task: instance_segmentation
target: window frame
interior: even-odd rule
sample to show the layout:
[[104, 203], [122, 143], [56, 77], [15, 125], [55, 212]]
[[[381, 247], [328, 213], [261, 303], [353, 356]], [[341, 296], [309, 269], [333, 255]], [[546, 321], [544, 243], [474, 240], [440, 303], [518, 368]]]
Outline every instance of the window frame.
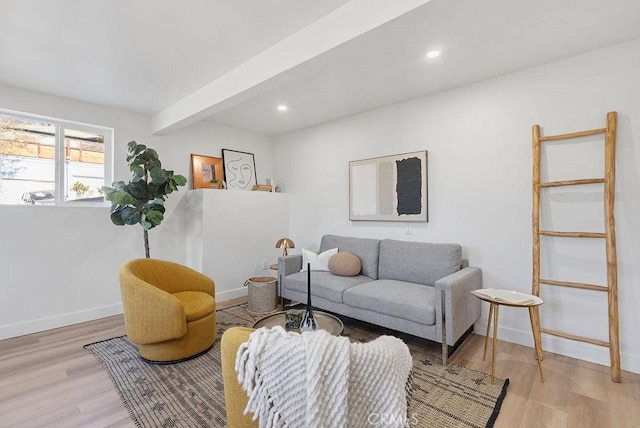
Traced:
[[113, 162], [114, 156], [114, 128], [41, 115], [0, 108], [0, 115], [9, 116], [25, 120], [35, 120], [49, 123], [54, 126], [55, 131], [54, 142], [55, 146], [54, 173], [54, 206], [73, 207], [88, 207], [95, 206], [102, 207], [111, 205], [108, 201], [98, 202], [76, 202], [75, 200], [65, 201], [65, 168], [66, 157], [64, 141], [65, 133], [66, 129], [100, 134], [104, 136], [104, 162], [103, 166], [104, 170], [104, 185], [110, 186], [113, 182], [114, 170]]

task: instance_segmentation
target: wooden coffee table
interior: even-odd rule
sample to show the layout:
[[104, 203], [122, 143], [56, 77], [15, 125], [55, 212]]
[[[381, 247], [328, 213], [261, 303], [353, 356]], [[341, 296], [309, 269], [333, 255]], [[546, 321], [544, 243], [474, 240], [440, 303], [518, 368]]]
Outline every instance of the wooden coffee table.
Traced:
[[[335, 336], [339, 336], [342, 332], [344, 328], [342, 321], [337, 317], [331, 314], [314, 310], [313, 312], [320, 329], [324, 330]], [[256, 328], [264, 327], [269, 328], [277, 326], [285, 327], [285, 311], [282, 311], [271, 314], [256, 321], [253, 327]], [[299, 332], [299, 330], [291, 330], [295, 331]]]

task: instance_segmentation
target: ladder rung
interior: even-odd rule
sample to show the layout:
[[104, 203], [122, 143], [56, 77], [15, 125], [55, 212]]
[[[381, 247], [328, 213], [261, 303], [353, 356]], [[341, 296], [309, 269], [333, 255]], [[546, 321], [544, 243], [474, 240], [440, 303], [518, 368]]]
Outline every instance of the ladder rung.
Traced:
[[584, 136], [595, 135], [606, 132], [606, 128], [600, 128], [598, 129], [590, 130], [558, 135], [546, 136], [540, 136], [540, 141], [551, 141], [567, 139], [583, 137]]
[[565, 338], [578, 341], [589, 343], [600, 346], [606, 347], [610, 347], [610, 343], [608, 342], [569, 334], [547, 329], [541, 328], [541, 333], [544, 333]]
[[591, 290], [598, 291], [609, 292], [609, 288], [605, 286], [590, 284], [573, 282], [561, 281], [546, 279], [539, 279], [539, 283], [549, 285], [560, 286], [574, 288]]
[[540, 235], [561, 237], [586, 238], [606, 238], [606, 233], [590, 232], [567, 232], [549, 231], [541, 230], [538, 232]]
[[559, 181], [545, 182], [539, 183], [539, 187], [554, 187], [563, 186], [576, 185], [593, 184], [604, 183], [606, 179], [602, 178], [596, 178], [592, 179], [587, 179], [567, 180]]

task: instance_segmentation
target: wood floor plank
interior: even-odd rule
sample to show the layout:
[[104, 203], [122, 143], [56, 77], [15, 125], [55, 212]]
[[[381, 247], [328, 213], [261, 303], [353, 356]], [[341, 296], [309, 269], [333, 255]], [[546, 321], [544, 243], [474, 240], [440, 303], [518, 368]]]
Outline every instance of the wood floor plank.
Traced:
[[[126, 334], [122, 315], [17, 338], [0, 341], [0, 428], [98, 427], [133, 428], [133, 423], [109, 377], [96, 358], [82, 347], [86, 344]], [[545, 352], [543, 363], [545, 382], [540, 381], [533, 349], [498, 340], [496, 367], [496, 376], [510, 379], [508, 391], [495, 427], [554, 428], [576, 427], [585, 428], [615, 427], [620, 428], [637, 428], [640, 424], [640, 375], [624, 371], [620, 385], [611, 381], [608, 367]], [[482, 361], [484, 336], [474, 335], [450, 362], [490, 373], [491, 361]], [[228, 307], [247, 300], [242, 298], [219, 304], [218, 308]], [[437, 350], [437, 345], [425, 341], [425, 347]]]

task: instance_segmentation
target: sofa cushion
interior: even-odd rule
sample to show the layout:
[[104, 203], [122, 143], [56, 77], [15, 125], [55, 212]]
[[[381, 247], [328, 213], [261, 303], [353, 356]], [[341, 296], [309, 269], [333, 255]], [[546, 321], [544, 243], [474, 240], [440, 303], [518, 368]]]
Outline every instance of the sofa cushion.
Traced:
[[378, 273], [378, 279], [391, 279], [429, 285], [433, 286], [437, 280], [460, 270], [462, 261], [462, 250], [460, 245], [456, 244], [413, 242], [384, 239], [380, 245], [380, 259]]
[[307, 264], [309, 264], [312, 271], [329, 271], [328, 262], [332, 256], [338, 253], [338, 248], [329, 249], [318, 254], [314, 252], [303, 248], [302, 251], [302, 267], [301, 271], [306, 271], [308, 267]]
[[363, 238], [347, 237], [332, 235], [324, 235], [321, 240], [320, 251], [325, 251], [332, 248], [337, 248], [343, 252], [350, 252], [358, 256], [362, 264], [362, 274], [372, 279], [378, 279], [378, 264], [379, 258], [380, 240], [375, 239]]
[[408, 282], [392, 280], [377, 280], [358, 285], [350, 288], [344, 292], [343, 302], [350, 306], [373, 311], [427, 325], [435, 325], [435, 294], [434, 287]]
[[352, 253], [348, 252], [339, 252], [331, 257], [329, 260], [328, 267], [330, 272], [335, 275], [344, 276], [356, 276], [361, 272], [362, 266], [360, 259]]
[[[371, 281], [371, 278], [361, 275], [350, 277], [338, 276], [334, 275], [329, 272], [317, 271], [312, 271], [311, 276], [312, 298], [318, 296], [331, 301], [339, 303], [343, 303], [343, 293], [346, 289], [365, 282]], [[286, 275], [283, 279], [283, 285], [285, 289], [296, 291], [307, 294], [307, 271]]]

